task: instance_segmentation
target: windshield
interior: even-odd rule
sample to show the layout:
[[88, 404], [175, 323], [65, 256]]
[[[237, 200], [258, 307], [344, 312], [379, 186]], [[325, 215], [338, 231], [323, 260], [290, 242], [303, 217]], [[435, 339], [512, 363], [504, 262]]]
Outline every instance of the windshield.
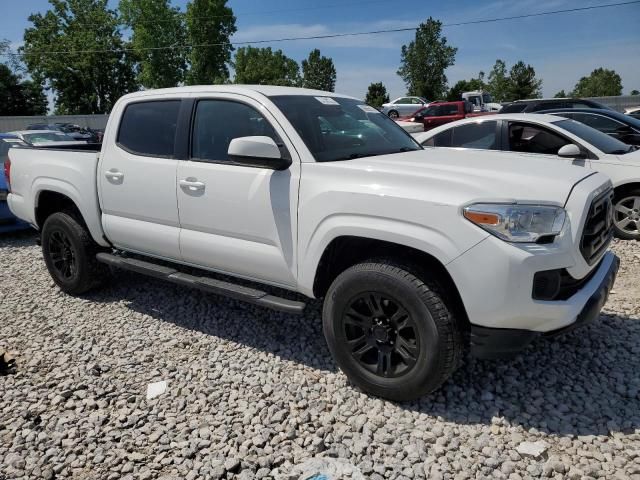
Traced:
[[41, 133], [37, 133], [23, 134], [24, 140], [30, 143], [49, 142], [72, 141], [76, 140], [72, 137], [64, 133], [48, 132]]
[[576, 121], [567, 119], [555, 123], [556, 126], [566, 130], [587, 142], [606, 154], [623, 154], [634, 150], [633, 148], [610, 136], [584, 124]]
[[270, 97], [296, 130], [318, 162], [345, 160], [363, 157], [417, 150], [423, 149], [414, 139], [392, 120], [374, 108], [354, 99], [326, 96], [287, 95]]
[[493, 103], [493, 100], [491, 95], [487, 93], [484, 93], [482, 96], [483, 102], [486, 103]]

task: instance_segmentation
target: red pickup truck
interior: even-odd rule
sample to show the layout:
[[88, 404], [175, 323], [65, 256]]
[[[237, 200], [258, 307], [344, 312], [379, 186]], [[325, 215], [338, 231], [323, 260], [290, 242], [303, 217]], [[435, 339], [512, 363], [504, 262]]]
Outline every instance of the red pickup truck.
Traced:
[[396, 120], [421, 123], [424, 125], [424, 132], [444, 124], [469, 117], [485, 115], [491, 114], [496, 112], [473, 112], [473, 103], [466, 101], [456, 101], [454, 102], [436, 102], [432, 103], [427, 106], [420, 109], [410, 116], [399, 118]]

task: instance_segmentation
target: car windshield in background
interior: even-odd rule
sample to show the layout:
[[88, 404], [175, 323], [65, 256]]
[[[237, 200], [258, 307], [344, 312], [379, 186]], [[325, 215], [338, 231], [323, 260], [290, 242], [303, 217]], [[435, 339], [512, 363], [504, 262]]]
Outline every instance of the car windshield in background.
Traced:
[[63, 133], [49, 132], [43, 133], [23, 134], [24, 140], [30, 143], [51, 142], [72, 141], [76, 141], [73, 137]]
[[567, 119], [555, 123], [556, 126], [566, 130], [582, 139], [586, 142], [594, 146], [605, 154], [623, 154], [634, 150], [632, 147], [602, 132], [577, 121]]
[[315, 158], [319, 162], [345, 160], [363, 157], [418, 150], [423, 149], [415, 140], [392, 120], [382, 113], [358, 100], [338, 97], [297, 95], [270, 96], [270, 98], [283, 113], [299, 134]]

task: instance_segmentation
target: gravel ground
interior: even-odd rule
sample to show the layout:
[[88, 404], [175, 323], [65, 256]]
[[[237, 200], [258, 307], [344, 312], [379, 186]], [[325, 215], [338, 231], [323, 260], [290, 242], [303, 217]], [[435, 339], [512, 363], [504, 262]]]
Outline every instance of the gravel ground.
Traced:
[[[273, 478], [306, 479], [319, 470], [331, 473], [334, 478], [454, 479], [477, 478], [640, 478], [640, 242], [617, 242], [613, 248], [623, 260], [615, 290], [597, 323], [555, 340], [540, 340], [512, 361], [483, 362], [470, 359], [441, 390], [416, 402], [399, 404], [372, 398], [352, 387], [334, 366], [322, 337], [319, 311], [313, 303], [304, 317], [291, 316], [120, 272], [108, 288], [78, 299], [61, 294], [48, 276], [33, 236], [24, 234], [0, 238], [0, 351], [8, 350], [16, 359], [16, 372], [0, 375], [0, 479], [36, 478], [119, 479]], [[148, 383], [167, 380], [167, 392], [151, 401], [145, 398]]]

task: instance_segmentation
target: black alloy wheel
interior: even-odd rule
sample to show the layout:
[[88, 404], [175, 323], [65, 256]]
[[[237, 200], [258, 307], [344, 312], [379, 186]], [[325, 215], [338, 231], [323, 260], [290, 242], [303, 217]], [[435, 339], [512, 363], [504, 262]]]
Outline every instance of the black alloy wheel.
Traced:
[[76, 263], [77, 254], [69, 238], [64, 231], [58, 229], [50, 233], [49, 242], [49, 252], [52, 264], [57, 275], [62, 279], [69, 280], [73, 277], [77, 270]]
[[378, 292], [366, 292], [353, 298], [342, 319], [344, 335], [349, 345], [353, 357], [361, 367], [379, 376], [390, 378], [398, 377], [407, 373], [416, 363], [420, 346], [416, 323], [406, 310], [398, 301]]

